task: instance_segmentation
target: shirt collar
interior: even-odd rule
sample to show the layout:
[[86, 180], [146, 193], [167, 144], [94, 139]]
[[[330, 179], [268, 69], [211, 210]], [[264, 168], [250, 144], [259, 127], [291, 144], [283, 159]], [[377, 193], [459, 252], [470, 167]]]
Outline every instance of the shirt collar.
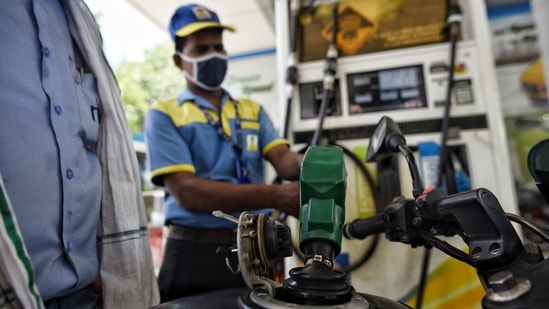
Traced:
[[[196, 105], [204, 107], [211, 109], [215, 109], [212, 104], [203, 98], [193, 93], [190, 89], [186, 87], [178, 96], [177, 99], [179, 105], [183, 104], [184, 102], [191, 101], [195, 103]], [[221, 103], [221, 108], [226, 104], [228, 100], [235, 101], [225, 89], [222, 89], [223, 93]]]

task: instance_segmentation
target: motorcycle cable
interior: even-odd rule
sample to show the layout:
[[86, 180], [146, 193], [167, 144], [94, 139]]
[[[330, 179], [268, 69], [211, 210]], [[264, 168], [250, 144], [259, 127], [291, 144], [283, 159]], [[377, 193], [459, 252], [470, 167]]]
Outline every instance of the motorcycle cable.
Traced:
[[[437, 188], [441, 188], [443, 184], [443, 176], [447, 179], [446, 183], [448, 194], [452, 193], [450, 189], [455, 190], [455, 187], [450, 180], [450, 170], [448, 160], [448, 147], [447, 143], [449, 132], [449, 127], [451, 103], [454, 78], [454, 69], [456, 57], [456, 49], [462, 16], [462, 12], [460, 7], [456, 0], [447, 0], [448, 13], [447, 16], [447, 31], [450, 43], [450, 53], [448, 71], [448, 80], [444, 110], [444, 115], [442, 119], [441, 140], [440, 153], [437, 183]], [[424, 253], [418, 288], [415, 309], [421, 309], [426, 286], [431, 253], [432, 248], [426, 247]]]
[[523, 217], [510, 213], [506, 213], [507, 218], [511, 221], [518, 223], [528, 228], [543, 240], [548, 243], [549, 243], [549, 234], [548, 234], [542, 229], [528, 220], [527, 220]]

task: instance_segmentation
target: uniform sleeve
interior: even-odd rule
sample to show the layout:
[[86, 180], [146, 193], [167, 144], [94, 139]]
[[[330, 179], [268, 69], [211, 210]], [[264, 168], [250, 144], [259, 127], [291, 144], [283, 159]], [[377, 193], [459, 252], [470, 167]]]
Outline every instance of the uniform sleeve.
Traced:
[[147, 147], [147, 160], [149, 167], [151, 180], [153, 184], [160, 186], [164, 186], [163, 177], [167, 174], [178, 172], [188, 172], [195, 173], [195, 169], [189, 149], [188, 144], [185, 142], [171, 118], [165, 111], [154, 107], [148, 111], [145, 121], [145, 139]]
[[260, 108], [259, 113], [259, 122], [260, 128], [259, 137], [262, 148], [262, 155], [265, 156], [270, 150], [276, 146], [281, 145], [289, 145], [288, 141], [280, 137], [278, 132], [275, 128], [269, 116], [266, 112], [264, 108]]

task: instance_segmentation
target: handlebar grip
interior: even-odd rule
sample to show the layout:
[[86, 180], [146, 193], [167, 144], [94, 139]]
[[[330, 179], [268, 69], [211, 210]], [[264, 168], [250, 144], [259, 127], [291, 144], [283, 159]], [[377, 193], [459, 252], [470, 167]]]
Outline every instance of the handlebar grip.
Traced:
[[363, 219], [356, 219], [349, 223], [344, 224], [343, 230], [343, 234], [345, 238], [350, 239], [363, 239], [370, 235], [376, 234], [384, 232], [385, 228], [385, 223], [383, 219], [383, 215], [377, 215]]

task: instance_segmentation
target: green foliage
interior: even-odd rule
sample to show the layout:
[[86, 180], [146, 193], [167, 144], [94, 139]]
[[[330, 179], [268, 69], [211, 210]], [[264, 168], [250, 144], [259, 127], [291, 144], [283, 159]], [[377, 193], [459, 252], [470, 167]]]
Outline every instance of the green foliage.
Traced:
[[155, 101], [176, 96], [181, 91], [184, 86], [185, 81], [182, 73], [173, 63], [172, 57], [173, 53], [173, 43], [170, 42], [157, 45], [144, 51], [144, 59], [142, 62], [134, 61], [122, 61], [114, 68], [114, 72], [118, 81], [121, 90], [122, 100], [130, 128], [133, 133], [142, 132], [145, 114], [149, 108]]

